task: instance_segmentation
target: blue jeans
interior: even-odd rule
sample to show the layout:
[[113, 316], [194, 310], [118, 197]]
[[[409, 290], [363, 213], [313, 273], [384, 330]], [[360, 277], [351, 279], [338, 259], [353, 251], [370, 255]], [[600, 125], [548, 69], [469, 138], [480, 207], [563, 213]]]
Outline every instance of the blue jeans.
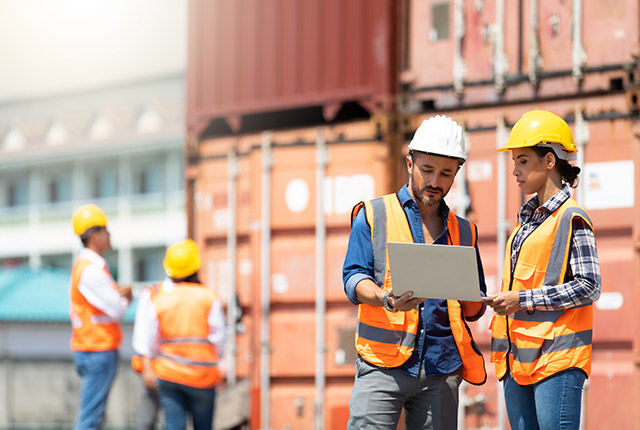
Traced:
[[77, 416], [75, 427], [76, 430], [89, 430], [100, 429], [104, 420], [105, 411], [109, 392], [117, 372], [118, 354], [118, 350], [109, 350], [107, 351], [75, 351], [74, 356], [75, 366], [77, 372], [82, 379], [81, 394], [81, 401]]
[[214, 387], [201, 389], [158, 379], [158, 397], [165, 416], [166, 430], [185, 430], [186, 428], [188, 414], [192, 415], [194, 430], [211, 430], [212, 426], [216, 391]]
[[509, 373], [504, 381], [504, 391], [508, 417], [512, 430], [562, 430], [579, 429], [582, 392], [586, 376], [582, 370], [576, 369], [570, 369], [554, 375], [536, 384], [525, 386], [518, 385]]

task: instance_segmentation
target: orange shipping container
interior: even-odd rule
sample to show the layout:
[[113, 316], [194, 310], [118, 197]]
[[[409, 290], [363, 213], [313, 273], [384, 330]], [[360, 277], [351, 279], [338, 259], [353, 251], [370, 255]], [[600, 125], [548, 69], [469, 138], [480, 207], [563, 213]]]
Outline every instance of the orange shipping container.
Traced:
[[[238, 378], [250, 378], [254, 387], [252, 422], [259, 423], [260, 407], [267, 400], [273, 428], [309, 428], [313, 426], [318, 368], [316, 359], [319, 348], [322, 352], [325, 389], [323, 401], [325, 428], [345, 422], [353, 375], [355, 308], [345, 299], [340, 271], [348, 242], [350, 210], [356, 202], [394, 190], [393, 184], [406, 178], [390, 178], [391, 152], [374, 134], [373, 122], [356, 122], [201, 141], [197, 167], [189, 170], [194, 184], [192, 223], [195, 240], [205, 246], [204, 278], [227, 299], [230, 293], [231, 251], [227, 245], [231, 217], [237, 219], [235, 261], [236, 283], [244, 331], [238, 334], [235, 366]], [[612, 113], [625, 109], [625, 97], [605, 95], [582, 110], [583, 104], [576, 101], [554, 101], [544, 106], [567, 117], [576, 136], [585, 136], [580, 128], [590, 131], [581, 149], [582, 181], [575, 194], [590, 213], [595, 224], [603, 283], [603, 296], [595, 307], [593, 374], [585, 394], [585, 428], [599, 428], [610, 419], [607, 406], [626, 405], [616, 417], [622, 428], [637, 421], [637, 410], [631, 406], [638, 397], [638, 333], [631, 329], [638, 324], [635, 310], [640, 266], [637, 246], [638, 226], [637, 166], [640, 156], [631, 118], [618, 114], [603, 115], [598, 108], [605, 106]], [[470, 156], [447, 200], [461, 214], [468, 208], [458, 204], [466, 182], [472, 216], [479, 226], [479, 243], [489, 291], [498, 290], [504, 247], [499, 242], [501, 225], [505, 239], [515, 222], [515, 215], [527, 197], [521, 194], [510, 174], [512, 163], [505, 153], [502, 165], [495, 148], [517, 118], [535, 104], [479, 110], [463, 110], [448, 113], [466, 125]], [[468, 407], [467, 424], [495, 425], [500, 414], [497, 399], [500, 394], [491, 363], [486, 363], [490, 376], [485, 386], [465, 388], [465, 400], [482, 399], [482, 409]], [[325, 229], [324, 270], [325, 338], [317, 342], [317, 207], [323, 205]], [[476, 339], [488, 358], [490, 339], [488, 328], [491, 311], [472, 327]], [[318, 142], [325, 141], [327, 154], [321, 197], [317, 194]], [[268, 204], [268, 268], [260, 266], [266, 255], [261, 251], [264, 205]], [[230, 180], [237, 182], [235, 213], [230, 212], [228, 192]], [[264, 189], [265, 141], [270, 149], [269, 187]], [[268, 277], [268, 303], [261, 301], [264, 269]], [[417, 126], [427, 114], [407, 117], [408, 130]], [[628, 393], [623, 399], [600, 394], [617, 391]], [[505, 192], [503, 209], [498, 204], [502, 179]], [[268, 312], [268, 337], [263, 338], [264, 314]], [[259, 364], [268, 359], [267, 380]], [[237, 178], [230, 174], [234, 158], [237, 162]], [[266, 381], [269, 387], [267, 398], [259, 393]]]

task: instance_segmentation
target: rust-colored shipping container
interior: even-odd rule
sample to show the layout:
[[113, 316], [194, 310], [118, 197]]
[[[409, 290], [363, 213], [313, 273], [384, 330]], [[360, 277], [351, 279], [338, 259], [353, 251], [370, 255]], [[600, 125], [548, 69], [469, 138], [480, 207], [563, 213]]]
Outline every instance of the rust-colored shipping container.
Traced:
[[[238, 334], [235, 362], [237, 378], [250, 378], [253, 382], [254, 425], [258, 426], [257, 416], [261, 401], [269, 402], [271, 428], [313, 428], [317, 345], [315, 333], [316, 321], [317, 258], [318, 234], [316, 227], [318, 205], [322, 205], [325, 227], [321, 251], [324, 255], [324, 264], [320, 269], [325, 277], [326, 333], [322, 355], [326, 378], [326, 390], [322, 401], [326, 414], [324, 429], [344, 426], [353, 375], [354, 350], [353, 339], [356, 308], [346, 301], [342, 288], [341, 271], [349, 233], [350, 212], [354, 203], [381, 193], [387, 188], [387, 149], [374, 134], [372, 124], [367, 121], [347, 124], [205, 140], [199, 144], [198, 165], [190, 170], [194, 184], [193, 234], [196, 240], [205, 246], [203, 278], [227, 300], [230, 293], [230, 253], [227, 242], [230, 218], [236, 218], [237, 246], [236, 250], [237, 292], [245, 332]], [[267, 382], [270, 387], [267, 399], [260, 397], [260, 362], [264, 357], [259, 338], [259, 323], [263, 317], [270, 321]], [[263, 227], [271, 231], [267, 245], [270, 263], [265, 269], [260, 263], [265, 257], [261, 248]], [[237, 209], [229, 208], [228, 188], [231, 179], [237, 184]], [[319, 201], [317, 167], [319, 155], [330, 161], [322, 168], [322, 194]], [[261, 302], [262, 275], [268, 277], [268, 302]], [[269, 187], [264, 189], [265, 154], [269, 154]], [[268, 211], [269, 225], [263, 225], [264, 210]], [[269, 195], [264, 209], [264, 193]], [[229, 175], [237, 169], [237, 177]]]
[[405, 49], [400, 53], [402, 69], [400, 77], [412, 103], [405, 107], [414, 110], [418, 105], [442, 109], [519, 102], [524, 103], [535, 98], [587, 97], [605, 92], [619, 92], [638, 79], [633, 72], [640, 34], [640, 5], [636, 0], [606, 1], [517, 0], [486, 0], [473, 2], [429, 0], [409, 0], [409, 14]]
[[[390, 110], [397, 83], [395, 63], [396, 6], [393, 0], [325, 0], [321, 1], [271, 0], [267, 1], [255, 0], [230, 1], [220, 0], [191, 0], [189, 11], [189, 42], [187, 94], [188, 113], [187, 126], [193, 136], [208, 130], [226, 130], [243, 131], [260, 127], [273, 127], [260, 121], [255, 115], [267, 112], [285, 112], [289, 115], [314, 114], [313, 108], [320, 107], [320, 115], [313, 120], [334, 119], [345, 102], [356, 102], [369, 112]], [[272, 115], [268, 121], [275, 121]]]
[[[231, 364], [227, 362], [228, 386], [238, 379], [250, 379], [250, 428], [332, 429], [345, 427], [354, 372], [356, 308], [349, 303], [343, 292], [341, 269], [347, 246], [351, 208], [358, 201], [394, 191], [406, 180], [404, 161], [408, 139], [423, 119], [436, 114], [449, 114], [466, 128], [469, 157], [446, 201], [460, 214], [467, 213], [479, 226], [479, 244], [489, 291], [499, 289], [505, 241], [515, 223], [517, 212], [526, 199], [513, 181], [510, 154], [497, 152], [517, 119], [529, 109], [544, 108], [563, 116], [570, 124], [579, 148], [580, 184], [574, 193], [594, 222], [602, 275], [602, 296], [594, 307], [593, 370], [584, 394], [584, 429], [640, 429], [640, 318], [635, 310], [640, 302], [640, 134], [639, 117], [640, 73], [635, 55], [640, 31], [639, 2], [537, 0], [415, 1], [338, 2], [252, 1], [234, 2], [195, 0], [191, 1], [188, 88], [187, 190], [189, 198], [189, 232], [205, 250], [204, 279], [227, 300], [237, 291], [239, 314]], [[482, 386], [463, 386], [464, 427], [507, 429], [501, 389], [489, 360], [491, 311], [471, 327], [487, 361], [488, 381]], [[226, 310], [236, 313], [233, 299]]]

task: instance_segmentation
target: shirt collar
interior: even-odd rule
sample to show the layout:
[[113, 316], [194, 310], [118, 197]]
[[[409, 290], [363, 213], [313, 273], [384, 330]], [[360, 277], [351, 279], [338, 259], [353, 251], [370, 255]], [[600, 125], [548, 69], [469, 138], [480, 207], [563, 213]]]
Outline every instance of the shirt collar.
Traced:
[[107, 266], [107, 262], [104, 258], [94, 251], [88, 248], [83, 248], [80, 253], [79, 256], [81, 258], [86, 259], [90, 261], [94, 264], [98, 265], [102, 267], [106, 267]]
[[522, 206], [521, 211], [518, 218], [521, 224], [526, 222], [531, 219], [534, 213], [554, 213], [571, 195], [571, 193], [568, 185], [564, 185], [562, 189], [560, 190], [546, 202], [541, 207], [539, 204], [539, 200], [537, 195], [533, 197]]

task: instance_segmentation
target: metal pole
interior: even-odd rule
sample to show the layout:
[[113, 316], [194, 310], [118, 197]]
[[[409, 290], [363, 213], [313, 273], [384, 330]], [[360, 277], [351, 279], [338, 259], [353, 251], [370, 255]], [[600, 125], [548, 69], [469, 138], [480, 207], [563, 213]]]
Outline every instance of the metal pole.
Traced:
[[326, 143], [323, 130], [319, 128], [317, 133], [316, 146], [316, 227], [315, 231], [316, 239], [315, 279], [316, 283], [315, 309], [316, 313], [316, 351], [315, 374], [316, 395], [315, 404], [315, 430], [321, 430], [325, 429], [325, 411], [324, 407], [325, 389], [325, 354], [326, 350], [325, 335], [326, 306], [325, 287], [325, 275], [326, 231], [324, 197], [324, 186], [326, 169], [328, 158]]
[[270, 429], [270, 406], [269, 402], [270, 380], [270, 326], [269, 322], [270, 304], [270, 215], [271, 194], [270, 190], [271, 186], [270, 179], [272, 164], [270, 133], [266, 130], [262, 135], [262, 161], [261, 206], [261, 230], [260, 259], [261, 281], [261, 297], [260, 364], [260, 415], [261, 429], [266, 430]]
[[530, 6], [531, 24], [529, 58], [528, 74], [531, 85], [537, 87], [539, 83], [539, 77], [541, 66], [541, 61], [539, 41], [539, 23], [538, 0], [532, 0]]
[[[589, 132], [588, 123], [585, 119], [581, 109], [576, 106], [575, 113], [575, 137], [576, 145], [578, 150], [576, 163], [579, 168], [584, 169], [585, 152], [584, 150], [589, 139]], [[581, 403], [580, 424], [579, 429], [584, 430], [586, 418], [586, 400], [588, 392], [588, 388], [590, 384], [590, 380], [586, 380], [583, 389], [583, 394], [581, 398]], [[577, 201], [584, 206], [585, 199], [586, 185], [585, 181], [580, 180], [578, 186]]]
[[463, 90], [465, 77], [467, 71], [463, 56], [463, 47], [465, 32], [464, 0], [455, 0], [454, 7], [454, 59], [453, 66], [454, 88], [457, 95], [461, 97]]
[[[589, 128], [588, 123], [585, 119], [581, 109], [576, 106], [575, 113], [575, 138], [576, 146], [578, 150], [577, 154], [576, 165], [584, 170], [585, 154], [585, 150], [584, 150], [589, 139]], [[577, 201], [583, 206], [585, 202], [586, 182], [580, 179], [578, 185]]]
[[[502, 276], [505, 254], [507, 222], [506, 215], [506, 195], [507, 191], [506, 178], [506, 152], [498, 152], [497, 161], [497, 262], [497, 280], [500, 280]], [[498, 429], [503, 430], [506, 428], [505, 416], [506, 414], [506, 408], [502, 383], [497, 380], [498, 414]], [[504, 117], [500, 115], [497, 119], [496, 138], [497, 148], [503, 148], [506, 143], [506, 126]]]
[[582, 23], [582, 0], [573, 0], [572, 15], [573, 13], [572, 39], [573, 43], [572, 48], [572, 73], [574, 84], [581, 84], [583, 77], [583, 70], [586, 60], [586, 54], [582, 42], [582, 33], [581, 29]]
[[493, 58], [494, 80], [495, 89], [500, 93], [504, 91], [506, 84], [506, 75], [508, 71], [507, 64], [507, 58], [504, 51], [504, 23], [505, 9], [504, 0], [497, 0], [496, 5], [496, 21], [494, 29], [494, 49]]
[[236, 333], [236, 322], [238, 313], [237, 302], [237, 209], [237, 192], [238, 162], [235, 147], [232, 147], [228, 154], [228, 208], [229, 216], [227, 230], [227, 252], [229, 268], [229, 293], [227, 299], [227, 323], [228, 337], [227, 346], [229, 353], [229, 359], [227, 375], [227, 383], [232, 386], [236, 384], [236, 360], [237, 356]]

